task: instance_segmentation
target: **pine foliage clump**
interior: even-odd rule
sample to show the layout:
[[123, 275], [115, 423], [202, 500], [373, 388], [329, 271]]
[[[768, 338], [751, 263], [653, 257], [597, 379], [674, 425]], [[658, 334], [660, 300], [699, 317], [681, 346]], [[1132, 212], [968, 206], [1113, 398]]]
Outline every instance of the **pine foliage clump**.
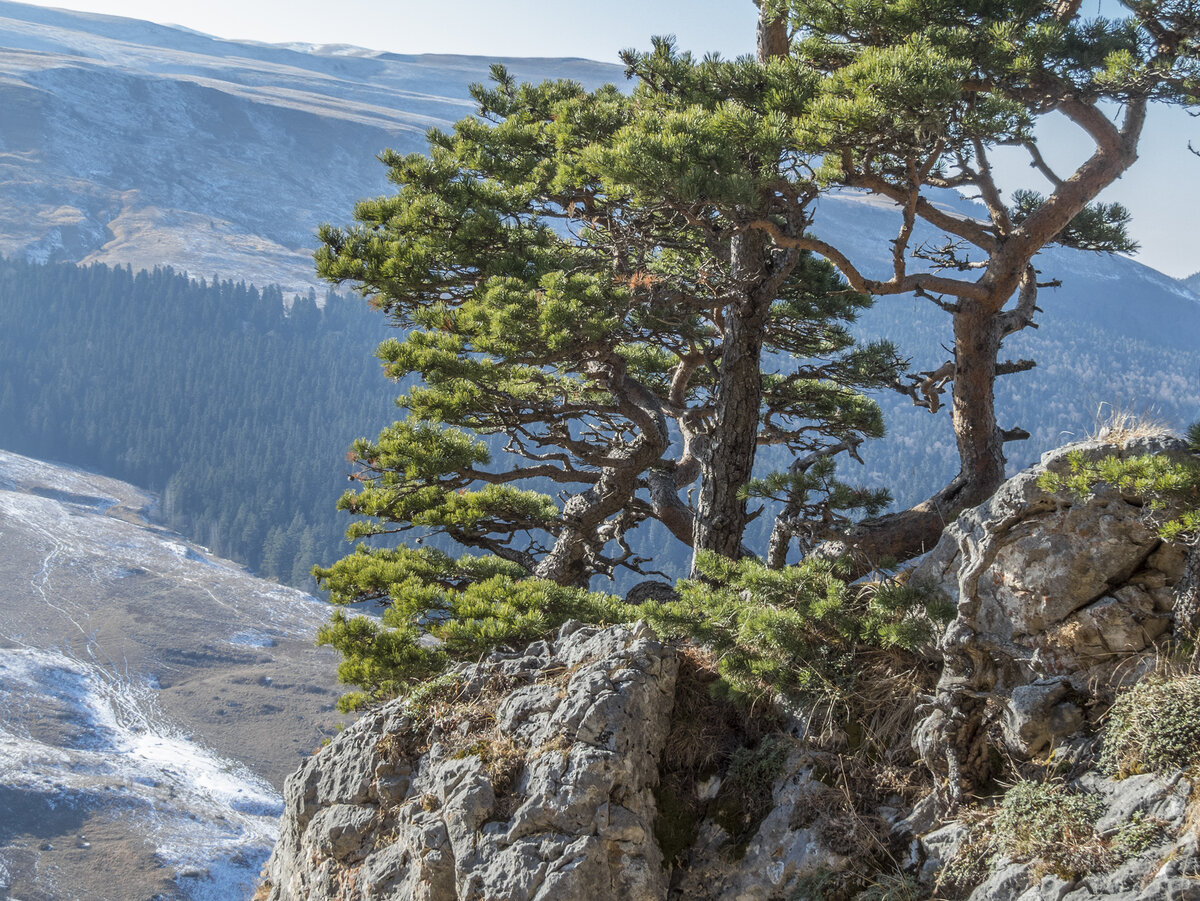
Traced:
[[[317, 270], [331, 282], [352, 284], [404, 332], [378, 348], [386, 374], [408, 388], [398, 402], [408, 418], [350, 451], [360, 489], [345, 496], [342, 507], [361, 518], [350, 537], [432, 530], [461, 547], [518, 563], [529, 576], [578, 587], [623, 569], [648, 576], [648, 555], [631, 534], [645, 522], [689, 550], [716, 523], [728, 555], [739, 553], [746, 517], [746, 488], [756, 447], [774, 445], [815, 463], [884, 433], [879, 407], [862, 392], [894, 381], [903, 362], [887, 343], [858, 344], [848, 328], [870, 299], [849, 289], [830, 264], [804, 251], [784, 250], [745, 263], [741, 243], [750, 217], [770, 212], [770, 180], [790, 138], [756, 101], [761, 69], [749, 62], [683, 64], [662, 44], [656, 57], [679, 65], [681, 78], [667, 89], [646, 78], [630, 96], [609, 85], [590, 92], [569, 81], [519, 84], [499, 65], [491, 85], [472, 88], [479, 114], [429, 136], [429, 154], [384, 154], [396, 193], [357, 204], [354, 225], [322, 228]], [[825, 479], [805, 486], [807, 509], [820, 511]], [[852, 509], [857, 501], [848, 491], [828, 492], [833, 510]], [[723, 456], [736, 444], [747, 475], [738, 478]], [[783, 91], [786, 73], [771, 70], [764, 74]]]
[[921, 586], [890, 580], [850, 585], [840, 576], [838, 563], [816, 558], [775, 570], [756, 560], [734, 561], [708, 554], [699, 557], [700, 578], [680, 582], [678, 601], [647, 602], [636, 612], [666, 635], [685, 638], [716, 653], [726, 689], [751, 699], [780, 695], [830, 709], [839, 722], [856, 718], [856, 697], [873, 658], [891, 654], [896, 672], [919, 666], [916, 653], [954, 613], [942, 596]]
[[1194, 545], [1200, 533], [1200, 422], [1189, 429], [1188, 444], [1193, 456], [1157, 454], [1143, 454], [1125, 458], [1109, 455], [1092, 460], [1082, 452], [1074, 452], [1068, 456], [1069, 472], [1064, 475], [1044, 473], [1039, 484], [1048, 492], [1065, 491], [1080, 497], [1088, 497], [1098, 484], [1108, 484], [1125, 493], [1145, 500], [1148, 512], [1155, 521], [1164, 540]]
[[475, 661], [498, 648], [518, 649], [532, 642], [551, 638], [568, 619], [598, 625], [645, 620], [664, 637], [689, 641], [716, 653], [725, 693], [748, 699], [783, 697], [823, 705], [839, 720], [854, 719], [859, 682], [878, 655], [891, 655], [898, 670], [920, 666], [916, 653], [954, 613], [936, 592], [890, 580], [849, 586], [840, 576], [837, 563], [813, 558], [798, 565], [775, 570], [754, 559], [736, 562], [711, 554], [700, 555], [700, 578], [679, 582], [677, 600], [630, 603], [613, 596], [527, 577], [519, 566], [487, 556], [452, 556], [431, 548], [372, 549], [362, 544], [354, 554], [315, 574], [336, 605], [372, 600], [384, 608], [378, 620], [337, 610], [318, 638], [344, 654], [338, 677], [361, 690], [342, 700], [348, 709], [410, 692], [456, 662]]
[[319, 633], [317, 642], [334, 647], [344, 656], [338, 671], [340, 681], [360, 688], [342, 698], [339, 705], [347, 711], [407, 693], [442, 673], [451, 662], [475, 661], [499, 647], [520, 648], [538, 640], [550, 638], [567, 619], [599, 624], [626, 621], [632, 611], [616, 598], [526, 577], [520, 566], [493, 557], [465, 555], [456, 558], [431, 548], [405, 548], [373, 549], [361, 544], [356, 552], [326, 569], [317, 568], [315, 574], [335, 604], [373, 599], [383, 608], [381, 617], [349, 616], [339, 607]]

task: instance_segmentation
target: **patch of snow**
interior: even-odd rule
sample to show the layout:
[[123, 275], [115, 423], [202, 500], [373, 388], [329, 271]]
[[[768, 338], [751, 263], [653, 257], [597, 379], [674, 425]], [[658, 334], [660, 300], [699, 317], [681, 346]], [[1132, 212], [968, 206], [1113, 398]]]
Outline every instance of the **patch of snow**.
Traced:
[[276, 646], [276, 640], [269, 634], [256, 630], [243, 630], [230, 637], [228, 641], [231, 645], [260, 648], [269, 648]]
[[[0, 649], [0, 784], [61, 799], [86, 797], [100, 791], [107, 792], [107, 803], [138, 822], [143, 835], [161, 860], [175, 872], [181, 891], [196, 901], [248, 897], [276, 837], [282, 799], [269, 785], [242, 766], [225, 759], [182, 734], [158, 714], [150, 684], [124, 682], [101, 669], [55, 651], [38, 649]], [[53, 699], [51, 712], [58, 728], [72, 729], [85, 739], [66, 747], [38, 735], [47, 697]]]

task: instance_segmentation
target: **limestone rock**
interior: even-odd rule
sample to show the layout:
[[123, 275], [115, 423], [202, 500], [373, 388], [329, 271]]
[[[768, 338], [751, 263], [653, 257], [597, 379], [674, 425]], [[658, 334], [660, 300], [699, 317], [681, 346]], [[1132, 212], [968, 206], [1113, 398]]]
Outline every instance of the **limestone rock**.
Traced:
[[[282, 832], [257, 898], [263, 901], [764, 901], [808, 898], [832, 871], [873, 878], [863, 849], [885, 847], [906, 860], [904, 874], [925, 884], [972, 839], [967, 825], [941, 822], [947, 799], [933, 794], [913, 806], [873, 784], [864, 798], [848, 799], [850, 781], [835, 782], [836, 750], [805, 739], [811, 711], [782, 707], [766, 733], [748, 730], [740, 715], [707, 705], [705, 664], [660, 642], [644, 624], [598, 628], [568, 622], [554, 640], [492, 653], [483, 663], [455, 667], [453, 691], [420, 708], [396, 701], [361, 718], [287, 780]], [[1155, 662], [1157, 642], [1172, 628], [1172, 590], [1183, 570], [1183, 554], [1159, 541], [1138, 500], [1101, 486], [1087, 499], [1047, 493], [1037, 484], [1042, 472], [1066, 472], [1071, 449], [1092, 455], [1173, 450], [1161, 440], [1058, 450], [1009, 482], [989, 502], [962, 515], [912, 578], [935, 584], [956, 602], [957, 615], [937, 644], [945, 670], [912, 740], [942, 787], [981, 784], [997, 747], [1015, 760], [1069, 751], [1084, 763], [1103, 692], [1136, 679]], [[970, 901], [1200, 901], [1200, 877], [1190, 782], [1178, 775], [1114, 781], [1087, 775], [1077, 787], [1102, 798], [1105, 812], [1096, 826], [1106, 841], [1133, 822], [1162, 823], [1149, 844], [1127, 857], [1104, 858], [1109, 869], [1069, 881], [1026, 861], [996, 860]], [[748, 760], [755, 779], [739, 775], [734, 760]], [[704, 745], [709, 757], [683, 753]], [[717, 729], [691, 728], [710, 719]]]
[[1038, 483], [1044, 472], [1067, 474], [1072, 451], [1093, 458], [1110, 454], [1126, 457], [1155, 452], [1183, 453], [1183, 445], [1174, 438], [1136, 438], [1118, 446], [1093, 442], [1060, 448], [1004, 484], [988, 502], [959, 516], [911, 578], [935, 585], [953, 600], [958, 611], [939, 644], [945, 664], [938, 692], [914, 740], [929, 766], [952, 781], [977, 782], [988, 776], [987, 744], [1000, 740], [1017, 757], [1033, 757], [1061, 745], [1086, 724], [1086, 710], [1095, 693], [1136, 678], [1155, 657], [1155, 643], [1171, 626], [1171, 588], [1182, 571], [1182, 555], [1162, 543], [1144, 515], [1142, 501], [1100, 484], [1088, 498], [1045, 491]]
[[1001, 865], [970, 894], [969, 901], [1197, 901], [1200, 897], [1200, 860], [1195, 833], [1187, 828], [1187, 814], [1192, 785], [1178, 773], [1167, 777], [1147, 775], [1115, 781], [1088, 774], [1079, 781], [1078, 787], [1103, 799], [1105, 811], [1095, 827], [1102, 834], [1115, 835], [1137, 815], [1160, 826], [1159, 837], [1106, 872], [1091, 873], [1075, 879], [1065, 879], [1055, 874], [1041, 874], [1036, 862], [1008, 862]]
[[730, 848], [730, 837], [711, 819], [702, 824], [699, 838], [688, 863], [670, 897], [682, 901], [765, 901], [781, 897], [792, 897], [791, 890], [800, 877], [844, 865], [846, 858], [833, 850], [823, 838], [821, 820], [810, 812], [830, 804], [825, 797], [833, 791], [814, 777], [811, 768], [801, 762], [803, 755], [798, 753], [791, 758], [773, 793], [774, 806], [740, 854]]
[[[346, 901], [480, 901], [498, 898], [527, 901], [661, 901], [667, 892], [661, 856], [653, 832], [658, 761], [669, 725], [677, 663], [674, 650], [658, 641], [646, 626], [594, 628], [568, 624], [555, 642], [539, 642], [520, 654], [498, 653], [479, 665], [459, 667], [461, 719], [451, 709], [426, 736], [413, 735], [419, 724], [400, 701], [362, 717], [288, 779], [281, 836], [265, 869], [260, 898], [283, 901], [337, 898]], [[488, 694], [497, 683], [505, 690]]]

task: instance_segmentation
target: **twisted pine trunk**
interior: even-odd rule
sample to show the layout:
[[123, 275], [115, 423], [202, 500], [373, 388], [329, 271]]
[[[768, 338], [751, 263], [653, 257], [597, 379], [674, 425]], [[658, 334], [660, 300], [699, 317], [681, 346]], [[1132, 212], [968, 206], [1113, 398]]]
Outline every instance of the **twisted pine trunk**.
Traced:
[[[761, 363], [763, 340], [773, 296], [774, 282], [767, 277], [771, 245], [767, 235], [756, 229], [736, 235], [731, 242], [731, 270], [735, 284], [748, 286], [743, 296], [725, 308], [720, 372], [714, 398], [714, 415], [706, 435], [696, 446], [701, 468], [701, 489], [694, 522], [693, 552], [710, 551], [735, 559], [742, 555], [742, 538], [747, 520], [746, 501], [738, 495], [751, 478], [757, 443], [762, 396]], [[757, 35], [757, 57], [760, 62], [788, 55], [789, 43], [786, 16], [773, 16], [761, 1]], [[697, 575], [693, 558], [692, 575]]]
[[961, 467], [954, 479], [930, 498], [908, 510], [869, 519], [851, 528], [844, 537], [823, 548], [821, 553], [835, 556], [849, 552], [855, 560], [854, 574], [860, 575], [881, 559], [892, 557], [905, 560], [931, 550], [948, 524], [961, 512], [986, 501], [1005, 480], [1004, 434], [997, 424], [994, 398], [997, 358], [1003, 336], [997, 315], [981, 305], [968, 304], [954, 316], [955, 360], [952, 417]]
[[[761, 364], [764, 329], [773, 298], [762, 289], [752, 290], [727, 308], [720, 369], [714, 400], [714, 416], [703, 441], [697, 443], [697, 456], [701, 465], [701, 486], [693, 534], [694, 552], [711, 551], [731, 559], [739, 557], [747, 518], [746, 501], [738, 494], [751, 478], [756, 448], [762, 395]], [[761, 281], [767, 250], [765, 237], [756, 232], [737, 236], [733, 241], [733, 272], [743, 284]]]
[[1200, 536], [1192, 539], [1186, 548], [1184, 573], [1176, 588], [1175, 618], [1176, 629], [1194, 640], [1200, 630]]

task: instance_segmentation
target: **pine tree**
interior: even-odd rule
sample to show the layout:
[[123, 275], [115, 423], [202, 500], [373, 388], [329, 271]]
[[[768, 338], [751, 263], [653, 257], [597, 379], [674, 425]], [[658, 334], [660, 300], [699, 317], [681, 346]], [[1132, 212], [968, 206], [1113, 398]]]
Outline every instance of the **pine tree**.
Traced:
[[[341, 506], [362, 518], [349, 531], [352, 537], [430, 530], [514, 567], [516, 573], [566, 586], [584, 586], [619, 567], [650, 575], [631, 533], [642, 522], [657, 521], [685, 546], [741, 556], [750, 490], [805, 501], [789, 513], [880, 507], [885, 494], [842, 490], [836, 480], [805, 478], [811, 462], [854, 449], [883, 430], [878, 408], [859, 391], [894, 380], [902, 363], [889, 345], [857, 346], [845, 327], [869, 300], [848, 288], [828, 264], [801, 250], [766, 246], [749, 225], [777, 203], [766, 188], [787, 140], [776, 119], [751, 101], [789, 88], [790, 66], [721, 61], [666, 94], [648, 82], [627, 95], [609, 85], [591, 93], [568, 81], [518, 86], [501, 66], [493, 69], [494, 85], [473, 89], [479, 115], [430, 136], [430, 155], [384, 155], [397, 193], [358, 204], [353, 227], [322, 229], [317, 270], [335, 283], [352, 283], [407, 333], [378, 350], [388, 375], [411, 387], [399, 401], [409, 417], [352, 449], [360, 488], [345, 495]], [[353, 575], [413, 557], [409, 549], [378, 548], [353, 555], [317, 576], [339, 602], [386, 598], [390, 589]], [[754, 452], [759, 445], [779, 445], [806, 463], [769, 483], [751, 486]], [[480, 436], [504, 435], [504, 455], [491, 452]], [[402, 593], [426, 590], [419, 580], [392, 588]]]
[[[953, 357], [935, 370], [914, 375], [902, 389], [934, 412], [948, 389], [962, 469], [949, 485], [909, 511], [861, 524], [846, 537], [865, 556], [912, 555], [930, 546], [958, 511], [988, 498], [1004, 477], [1004, 442], [1029, 437], [1024, 430], [997, 424], [994, 403], [995, 378], [1031, 369], [1033, 361], [999, 359], [1005, 337], [1034, 324], [1040, 282], [1034, 257], [1051, 243], [1103, 253], [1136, 249], [1124, 230], [1129, 216], [1119, 205], [1094, 202], [1099, 194], [1133, 164], [1149, 103], [1195, 104], [1200, 13], [1192, 2], [1161, 0], [1122, 4], [1122, 17], [1085, 19], [1080, 1], [1023, 0], [876, 2], [813, 0], [764, 0], [763, 19], [777, 30], [790, 24], [789, 60], [810, 86], [803, 112], [795, 116], [793, 95], [771, 97], [765, 105], [789, 122], [793, 170], [781, 173], [774, 190], [797, 210], [808, 209], [810, 192], [836, 185], [868, 192], [894, 202], [899, 217], [889, 278], [872, 278], [856, 262], [862, 250], [821, 239], [820, 220], [804, 235], [786, 229], [786, 216], [764, 217], [754, 224], [779, 246], [810, 250], [835, 263], [856, 290], [877, 296], [913, 292], [950, 313], [954, 331]], [[1073, 172], [1054, 171], [1036, 143], [1036, 123], [1055, 113], [1067, 118], [1094, 150]], [[1004, 146], [1022, 149], [1047, 186], [1046, 194], [1026, 189], [1003, 197], [991, 165], [995, 149]], [[983, 220], [937, 203], [936, 191], [967, 190], [983, 202]], [[663, 62], [643, 57], [635, 65], [642, 77], [671, 77], [682, 61], [673, 56]], [[944, 234], [944, 242], [931, 244], [914, 239], [918, 220]]]

